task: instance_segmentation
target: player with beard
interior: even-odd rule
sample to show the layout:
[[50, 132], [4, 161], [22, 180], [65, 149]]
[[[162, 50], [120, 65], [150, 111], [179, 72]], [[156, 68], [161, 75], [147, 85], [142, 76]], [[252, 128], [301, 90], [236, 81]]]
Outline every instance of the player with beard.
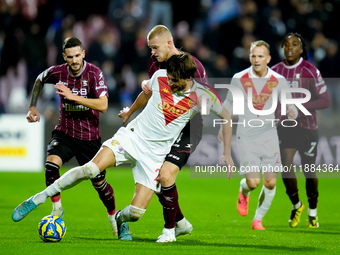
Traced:
[[[28, 114], [26, 118], [31, 123], [36, 122], [40, 120], [40, 115], [36, 107], [39, 96], [45, 84], [53, 84], [56, 89], [56, 93], [60, 95], [60, 114], [59, 121], [52, 133], [52, 137], [47, 147], [47, 156], [45, 166], [45, 178], [46, 186], [50, 185], [60, 177], [59, 170], [61, 166], [70, 160], [75, 157], [80, 165], [84, 164], [93, 158], [101, 146], [101, 141], [99, 129], [99, 112], [103, 113], [107, 110], [108, 104], [108, 94], [106, 82], [102, 72], [98, 67], [85, 61], [85, 51], [82, 47], [82, 43], [78, 38], [72, 37], [64, 39], [63, 46], [63, 57], [66, 63], [61, 65], [52, 66], [40, 74], [37, 78], [34, 85]], [[107, 210], [108, 216], [111, 223], [114, 235], [117, 234], [116, 224], [114, 216], [116, 212], [114, 200], [114, 193], [112, 188], [105, 178], [106, 171], [104, 171], [91, 180], [94, 187]], [[51, 215], [55, 215], [60, 217], [64, 217], [64, 211], [61, 203], [60, 194], [56, 194], [51, 197], [53, 207]]]

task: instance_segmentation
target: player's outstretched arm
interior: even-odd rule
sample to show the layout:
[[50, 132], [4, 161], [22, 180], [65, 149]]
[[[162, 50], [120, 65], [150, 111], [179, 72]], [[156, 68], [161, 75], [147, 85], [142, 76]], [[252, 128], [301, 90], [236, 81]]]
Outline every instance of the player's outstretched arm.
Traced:
[[37, 102], [40, 94], [43, 88], [43, 84], [41, 80], [38, 78], [37, 78], [34, 85], [32, 91], [32, 95], [29, 110], [27, 115], [26, 118], [28, 121], [29, 122], [33, 122], [40, 121], [40, 115], [36, 108]]
[[123, 124], [125, 124], [133, 113], [135, 112], [146, 105], [152, 94], [146, 94], [143, 90], [138, 96], [135, 101], [129, 109], [128, 111], [122, 111], [117, 115], [122, 118], [123, 118]]
[[[229, 111], [224, 107], [223, 106], [223, 110], [220, 116], [222, 118], [226, 120], [228, 122], [227, 123], [222, 125], [222, 134], [224, 146], [224, 150], [221, 162], [219, 163], [221, 164], [226, 162], [229, 167], [233, 167], [234, 165], [233, 158], [232, 160], [231, 153], [231, 146], [232, 134], [231, 117]], [[230, 179], [232, 175], [232, 171], [229, 171], [228, 176], [229, 180]]]
[[86, 98], [73, 94], [71, 90], [63, 84], [59, 83], [54, 86], [57, 90], [56, 93], [63, 96], [67, 99], [73, 101], [77, 103], [85, 106], [94, 110], [97, 110], [104, 113], [107, 110], [108, 106], [108, 100], [107, 96], [103, 96], [98, 98]]

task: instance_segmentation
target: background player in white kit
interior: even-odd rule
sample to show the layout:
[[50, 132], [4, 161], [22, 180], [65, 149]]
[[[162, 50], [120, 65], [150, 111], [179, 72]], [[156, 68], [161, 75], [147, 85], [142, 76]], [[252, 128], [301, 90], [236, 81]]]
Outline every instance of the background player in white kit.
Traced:
[[[33, 196], [22, 203], [13, 211], [12, 220], [20, 221], [39, 205], [45, 202], [48, 197], [74, 186], [83, 180], [93, 178], [106, 168], [124, 163], [131, 163], [133, 167], [133, 173], [135, 180], [135, 193], [131, 204], [116, 214], [119, 239], [132, 240], [127, 224], [128, 221], [137, 221], [142, 217], [155, 192], [159, 192], [158, 172], [163, 163], [165, 156], [182, 129], [194, 114], [200, 111], [200, 107], [197, 103], [200, 96], [212, 97], [205, 90], [199, 89], [200, 85], [192, 79], [197, 67], [194, 61], [188, 53], [172, 56], [168, 61], [168, 70], [158, 70], [150, 81], [153, 91], [152, 95], [143, 111], [131, 122], [125, 127], [120, 128], [114, 136], [103, 143], [102, 147], [94, 158], [86, 164], [71, 169], [43, 191]], [[222, 160], [230, 166], [234, 165], [231, 155], [231, 141], [232, 131], [230, 125], [223, 125], [224, 149]], [[230, 115], [219, 100], [210, 100], [210, 110], [230, 123]], [[175, 234], [173, 230], [173, 238]]]
[[[267, 65], [271, 61], [269, 45], [265, 42], [260, 40], [252, 43], [250, 49], [250, 61], [252, 66], [234, 75], [230, 84], [240, 88], [244, 95], [245, 101], [245, 110], [244, 115], [239, 115], [238, 123], [246, 123], [237, 125], [237, 143], [240, 159], [240, 170], [241, 174], [245, 174], [245, 178], [241, 179], [240, 185], [239, 198], [237, 208], [241, 216], [246, 216], [248, 212], [249, 193], [260, 185], [261, 177], [261, 166], [274, 168], [274, 170], [279, 170], [281, 166], [279, 145], [276, 127], [276, 123], [266, 121], [266, 119], [275, 119], [274, 112], [269, 115], [257, 115], [251, 112], [247, 105], [247, 97], [250, 92], [249, 88], [252, 88], [252, 104], [255, 110], [266, 110], [270, 109], [273, 103], [273, 89], [276, 89], [280, 99], [280, 93], [282, 88], [289, 88], [284, 77], [271, 70]], [[251, 228], [257, 230], [264, 230], [262, 224], [262, 220], [269, 208], [274, 197], [276, 188], [276, 171], [263, 172], [263, 186], [259, 198], [259, 202], [255, 214]], [[232, 93], [229, 91], [223, 105], [231, 112], [233, 97]], [[297, 114], [297, 110], [294, 106], [290, 106], [287, 110], [287, 114], [289, 118], [296, 118]], [[257, 127], [248, 124], [248, 120], [263, 121], [264, 125]], [[223, 137], [219, 133], [219, 140]], [[291, 99], [291, 94], [286, 96]]]

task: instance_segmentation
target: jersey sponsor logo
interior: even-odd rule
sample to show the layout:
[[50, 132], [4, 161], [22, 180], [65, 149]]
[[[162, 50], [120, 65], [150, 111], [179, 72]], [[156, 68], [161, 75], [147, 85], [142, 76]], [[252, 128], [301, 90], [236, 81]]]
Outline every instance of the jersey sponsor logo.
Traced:
[[[179, 105], [171, 105], [170, 103], [166, 102], [163, 101], [162, 104], [159, 104], [158, 107], [161, 111], [162, 110], [166, 119], [166, 125], [172, 121], [172, 120], [177, 118], [182, 115], [187, 114], [188, 114], [189, 110], [190, 109], [188, 109]], [[170, 120], [168, 121], [167, 116]], [[173, 116], [173, 117], [171, 116], [172, 114]]]
[[160, 90], [160, 94], [162, 101], [162, 103], [158, 105], [158, 108], [163, 112], [165, 119], [166, 123], [165, 124], [167, 125], [180, 116], [184, 115], [189, 113], [190, 108], [191, 108], [196, 105], [197, 100], [197, 96], [196, 93], [192, 93], [187, 97], [182, 98], [176, 105], [174, 102], [173, 97], [171, 89], [168, 84], [167, 79], [166, 77], [158, 77], [158, 81]]
[[89, 108], [83, 105], [70, 104], [66, 103], [62, 105], [64, 106], [63, 107], [65, 111], [70, 112], [75, 112], [88, 111], [89, 109]]
[[120, 142], [116, 140], [112, 140], [111, 143], [113, 146], [120, 145]]
[[299, 88], [299, 81], [295, 80], [290, 81], [288, 80], [287, 79], [287, 83], [290, 88]]
[[60, 83], [66, 86], [68, 86], [68, 84], [69, 83], [65, 82], [58, 80], [60, 81], [56, 84]]
[[252, 99], [254, 108], [258, 110], [262, 110], [265, 104], [268, 100], [273, 92], [273, 88], [277, 86], [278, 84], [278, 80], [272, 75], [268, 81], [266, 83], [259, 94], [257, 94], [257, 93], [251, 78], [250, 78], [248, 73], [245, 74], [245, 75], [240, 78], [240, 81], [243, 86], [246, 93], [248, 94], [248, 88], [251, 87], [252, 89]]

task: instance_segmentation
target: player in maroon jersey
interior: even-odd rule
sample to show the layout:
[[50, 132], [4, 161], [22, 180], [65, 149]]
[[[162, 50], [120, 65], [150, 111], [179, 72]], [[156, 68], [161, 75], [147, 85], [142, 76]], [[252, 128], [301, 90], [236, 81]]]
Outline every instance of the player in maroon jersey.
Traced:
[[[202, 131], [203, 123], [201, 114], [196, 114], [184, 128], [178, 138], [165, 158], [165, 161], [159, 173], [159, 180], [162, 187], [161, 192], [158, 196], [159, 200], [163, 207], [163, 213], [165, 222], [164, 229], [170, 229], [175, 228], [175, 236], [190, 234], [192, 230], [192, 225], [184, 217], [179, 205], [177, 188], [175, 182], [177, 176], [180, 170], [187, 162], [190, 155], [196, 148], [202, 137]], [[171, 33], [168, 28], [162, 25], [156, 25], [149, 33], [147, 37], [148, 41], [148, 45], [151, 49], [151, 56], [148, 65], [148, 73], [150, 78], [158, 69], [166, 69], [168, 59], [172, 56], [183, 52], [176, 48]], [[196, 58], [192, 56], [197, 66], [197, 70], [195, 74], [195, 80], [203, 84], [208, 84], [208, 80], [206, 72], [201, 62]], [[119, 115], [123, 118], [123, 123], [125, 123], [133, 113], [145, 105], [147, 101], [142, 101], [139, 95], [128, 112], [123, 112]], [[142, 85], [144, 93], [150, 96], [151, 90], [149, 85], [149, 81], [144, 81]], [[168, 242], [174, 238], [163, 234], [158, 239], [159, 242]]]
[[[84, 60], [85, 54], [80, 40], [74, 37], [70, 37], [64, 40], [63, 47], [65, 64], [50, 67], [39, 75], [36, 80], [33, 88], [29, 111], [26, 118], [30, 122], [35, 122], [40, 120], [40, 115], [36, 108], [39, 95], [43, 88], [44, 84], [53, 84], [57, 90], [56, 93], [60, 95], [60, 114], [59, 121], [52, 133], [52, 138], [47, 147], [47, 156], [45, 166], [45, 178], [46, 186], [50, 185], [60, 177], [59, 170], [61, 166], [72, 158], [75, 157], [81, 166], [92, 159], [101, 147], [101, 141], [99, 129], [99, 112], [106, 112], [108, 105], [108, 94], [106, 82], [102, 72], [98, 67]], [[113, 235], [117, 234], [116, 224], [114, 215], [116, 211], [114, 199], [114, 193], [111, 185], [105, 180], [105, 170], [95, 178], [91, 180], [94, 187], [97, 191], [101, 200], [107, 209], [108, 214], [113, 230]], [[51, 215], [55, 215], [63, 217], [64, 213], [60, 198], [60, 194], [51, 197], [53, 204], [53, 209]]]
[[[316, 110], [323, 109], [330, 106], [330, 99], [326, 85], [318, 69], [308, 61], [306, 48], [306, 44], [300, 34], [296, 33], [289, 33], [284, 38], [282, 44], [284, 51], [285, 59], [271, 68], [284, 76], [287, 80], [290, 87], [295, 88], [303, 88], [309, 90], [311, 94], [311, 99], [302, 105], [312, 114], [309, 116], [305, 115], [300, 111], [297, 120], [298, 123], [296, 127], [285, 128], [281, 125], [278, 126], [278, 133], [280, 141], [282, 162], [284, 166], [288, 166], [288, 170], [293, 163], [294, 154], [298, 151], [301, 157], [301, 162], [306, 180], [306, 190], [309, 204], [308, 215], [309, 216], [308, 227], [315, 228], [319, 227], [317, 212], [318, 192], [318, 180], [315, 171], [311, 171], [311, 167], [315, 166], [316, 161], [318, 138], [318, 130], [316, 114]], [[293, 207], [289, 221], [290, 227], [296, 227], [300, 222], [300, 217], [305, 205], [301, 203], [298, 193], [297, 181], [294, 171], [290, 172], [282, 172], [282, 177], [286, 188], [286, 192], [292, 202]], [[292, 93], [293, 98], [298, 98], [303, 97], [302, 93]], [[279, 110], [277, 115], [280, 116]]]

